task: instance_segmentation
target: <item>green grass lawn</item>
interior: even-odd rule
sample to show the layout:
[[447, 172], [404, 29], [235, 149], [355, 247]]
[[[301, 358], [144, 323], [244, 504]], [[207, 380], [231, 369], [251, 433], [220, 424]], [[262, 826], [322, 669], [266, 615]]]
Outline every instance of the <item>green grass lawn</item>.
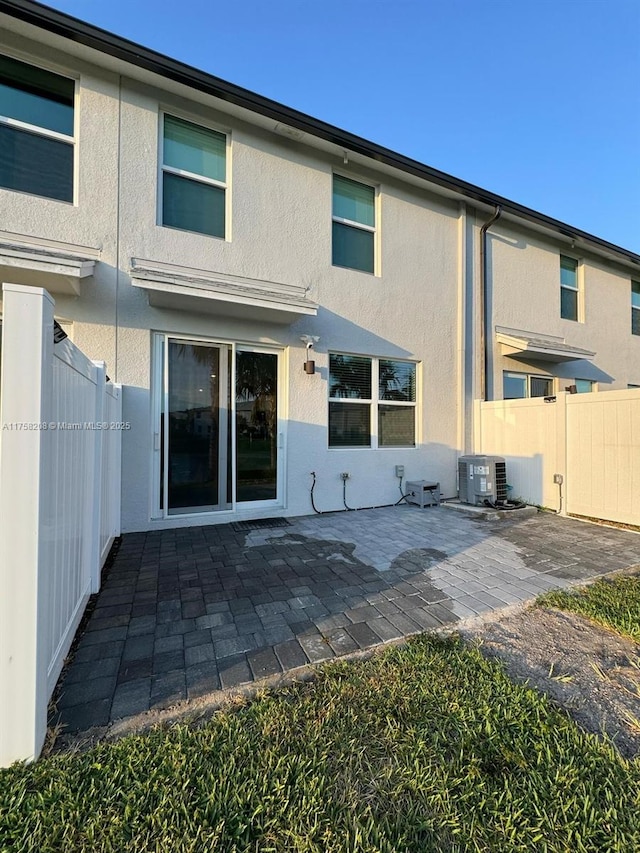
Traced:
[[154, 851], [205, 853], [212, 851], [290, 851], [398, 853], [405, 851], [507, 851], [625, 851], [640, 849], [640, 764], [623, 760], [613, 747], [583, 733], [540, 694], [510, 682], [500, 666], [458, 640], [425, 635], [365, 661], [330, 665], [309, 683], [296, 685], [218, 714], [201, 727], [178, 726], [100, 746], [86, 753], [60, 755], [0, 772], [0, 850], [139, 853]]
[[586, 587], [570, 591], [554, 591], [541, 596], [538, 600], [539, 604], [579, 613], [640, 643], [640, 574], [634, 574], [601, 579]]

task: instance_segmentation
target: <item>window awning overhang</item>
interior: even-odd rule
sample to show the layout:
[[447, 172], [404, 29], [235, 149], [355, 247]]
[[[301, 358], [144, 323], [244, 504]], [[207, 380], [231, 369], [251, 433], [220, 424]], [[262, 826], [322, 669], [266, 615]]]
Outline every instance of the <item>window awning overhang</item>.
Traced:
[[81, 254], [68, 249], [18, 241], [5, 238], [0, 240], [0, 281], [42, 287], [54, 295], [58, 294], [80, 296], [82, 280], [92, 275], [99, 252], [91, 250], [87, 250]]
[[130, 274], [133, 286], [147, 291], [150, 306], [160, 307], [200, 313], [204, 312], [223, 316], [284, 324], [288, 324], [303, 316], [313, 316], [317, 315], [318, 305], [306, 297], [306, 288], [300, 285], [291, 285], [187, 268], [174, 265], [132, 258]]
[[518, 330], [496, 327], [496, 343], [500, 345], [502, 354], [510, 357], [517, 358], [558, 363], [576, 360], [593, 360], [595, 352], [567, 344], [563, 337], [542, 335]]

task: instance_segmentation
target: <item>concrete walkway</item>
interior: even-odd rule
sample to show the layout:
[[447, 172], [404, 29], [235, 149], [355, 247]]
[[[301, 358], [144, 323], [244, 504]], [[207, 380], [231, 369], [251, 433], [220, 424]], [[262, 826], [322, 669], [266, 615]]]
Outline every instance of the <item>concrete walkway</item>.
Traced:
[[538, 594], [640, 563], [640, 535], [543, 514], [527, 520], [490, 522], [476, 520], [444, 508], [399, 507], [299, 518], [284, 527], [238, 532], [234, 524], [125, 535], [92, 614], [57, 688], [55, 719], [70, 734], [189, 699], [355, 651], [535, 598]]

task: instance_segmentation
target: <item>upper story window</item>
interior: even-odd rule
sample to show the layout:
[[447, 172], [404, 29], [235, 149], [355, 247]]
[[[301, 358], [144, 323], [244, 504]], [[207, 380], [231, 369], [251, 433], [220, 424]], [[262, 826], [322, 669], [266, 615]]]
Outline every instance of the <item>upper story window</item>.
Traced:
[[375, 188], [334, 174], [333, 181], [332, 231], [332, 261], [333, 265], [374, 273], [375, 267]]
[[416, 443], [416, 363], [342, 354], [330, 354], [329, 387], [329, 447], [413, 447]]
[[5, 56], [0, 56], [0, 186], [7, 189], [30, 193], [67, 202], [73, 202], [74, 142], [74, 104], [75, 84], [73, 80]]
[[169, 115], [164, 115], [163, 125], [162, 186], [162, 225], [223, 238], [225, 237], [226, 154], [227, 140], [224, 134]]
[[636, 335], [640, 335], [640, 282], [636, 281], [631, 281], [631, 308], [632, 320], [631, 324], [632, 334]]
[[578, 260], [561, 255], [560, 260], [561, 307], [561, 318], [577, 321], [579, 318], [579, 298], [578, 275]]
[[549, 377], [540, 376], [504, 371], [503, 374], [503, 399], [520, 399], [534, 397], [543, 397], [552, 396], [553, 392], [553, 379]]

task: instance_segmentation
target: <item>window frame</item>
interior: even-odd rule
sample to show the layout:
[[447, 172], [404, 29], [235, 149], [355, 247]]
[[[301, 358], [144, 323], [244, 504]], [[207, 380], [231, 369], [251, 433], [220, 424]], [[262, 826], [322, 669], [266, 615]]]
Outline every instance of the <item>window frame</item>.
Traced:
[[62, 199], [25, 190], [0, 187], [0, 191], [14, 192], [58, 203], [77, 206], [78, 181], [78, 158], [77, 154], [79, 130], [79, 112], [78, 108], [79, 94], [79, 76], [54, 64], [44, 64], [20, 53], [6, 50], [3, 45], [1, 55], [13, 60], [67, 80], [73, 83], [73, 136], [66, 134], [6, 116], [0, 114], [0, 124], [37, 136], [47, 138], [70, 145], [72, 149], [72, 177], [71, 200]]
[[[555, 393], [555, 377], [547, 375], [535, 374], [531, 374], [517, 371], [503, 370], [503, 400], [536, 399], [543, 399], [548, 396], [553, 396]], [[522, 397], [504, 397], [504, 380], [505, 376], [511, 376], [526, 380], [526, 396]], [[531, 379], [537, 379], [546, 381], [550, 383], [550, 394], [544, 395], [538, 395], [534, 397], [531, 394]]]
[[[560, 318], [572, 322], [583, 322], [583, 301], [581, 281], [581, 270], [582, 268], [580, 259], [569, 255], [559, 254], [560, 270]], [[576, 317], [565, 317], [562, 313], [562, 293], [564, 289], [576, 294]], [[562, 283], [562, 264], [563, 260], [572, 261], [575, 265], [575, 287]]]
[[[343, 265], [334, 263], [333, 254], [333, 232], [331, 236], [331, 265], [340, 269], [345, 269], [368, 275], [379, 276], [379, 257], [380, 253], [378, 248], [380, 221], [379, 198], [379, 185], [356, 176], [351, 175], [335, 170], [331, 174], [331, 224], [336, 223], [348, 227], [353, 228], [373, 234], [373, 271], [363, 270], [357, 267]], [[373, 190], [373, 211], [374, 225], [370, 226], [356, 221], [334, 215], [333, 211], [334, 197], [334, 181], [336, 177], [358, 184]]]
[[[418, 422], [420, 375], [421, 362], [408, 359], [402, 359], [385, 356], [374, 356], [357, 353], [340, 352], [331, 350], [328, 354], [328, 386], [327, 409], [327, 446], [330, 451], [403, 450], [413, 450], [419, 446]], [[370, 443], [366, 445], [331, 445], [329, 432], [330, 403], [341, 403], [367, 405], [369, 409], [369, 427]], [[371, 398], [331, 397], [331, 356], [344, 356], [367, 359], [371, 365]], [[389, 361], [412, 365], [415, 370], [415, 401], [402, 401], [386, 400], [381, 398], [379, 388], [380, 362]], [[381, 445], [379, 433], [379, 410], [381, 406], [391, 406], [401, 408], [413, 408], [414, 413], [413, 434], [413, 444], [403, 445]]]
[[[161, 227], [218, 240], [230, 241], [231, 226], [230, 221], [230, 154], [231, 134], [230, 130], [221, 128], [199, 118], [185, 114], [181, 111], [162, 107], [159, 112], [158, 135], [157, 211], [156, 224]], [[164, 172], [189, 180], [198, 182], [224, 190], [224, 205], [225, 219], [223, 236], [214, 235], [177, 226], [165, 224], [163, 220], [164, 185]], [[224, 182], [164, 164], [165, 132], [165, 116], [197, 126], [203, 130], [225, 136], [225, 178]]]
[[[636, 337], [640, 336], [640, 298], [638, 300], [638, 305], [634, 305], [634, 294], [636, 294], [640, 297], [640, 280], [635, 280], [631, 279], [631, 334]], [[639, 331], [634, 331], [634, 320], [636, 320]]]

